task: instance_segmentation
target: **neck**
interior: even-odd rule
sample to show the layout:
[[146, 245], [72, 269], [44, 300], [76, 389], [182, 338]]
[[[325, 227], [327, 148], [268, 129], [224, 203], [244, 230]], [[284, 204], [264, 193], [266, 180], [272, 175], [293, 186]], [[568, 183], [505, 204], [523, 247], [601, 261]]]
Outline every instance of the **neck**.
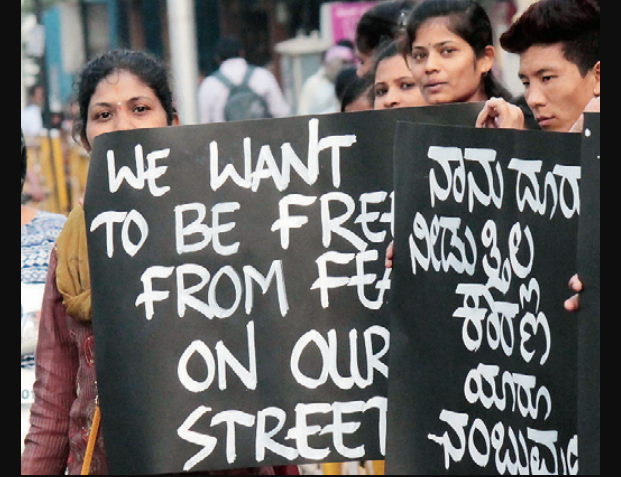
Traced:
[[490, 99], [485, 90], [485, 86], [483, 82], [479, 89], [473, 96], [469, 98], [466, 102], [470, 103], [475, 102], [485, 102], [489, 100]]

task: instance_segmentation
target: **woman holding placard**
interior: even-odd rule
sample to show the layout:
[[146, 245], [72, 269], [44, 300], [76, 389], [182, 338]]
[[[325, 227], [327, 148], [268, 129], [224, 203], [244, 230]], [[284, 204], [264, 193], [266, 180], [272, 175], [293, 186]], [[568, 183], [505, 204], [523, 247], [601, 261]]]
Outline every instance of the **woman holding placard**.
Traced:
[[[69, 474], [89, 473], [106, 474], [108, 470], [102, 434], [99, 430], [99, 411], [93, 335], [91, 323], [90, 281], [83, 209], [79, 207], [72, 212], [51, 256], [44, 299], [36, 358], [35, 400], [31, 412], [31, 425], [21, 463], [21, 474], [61, 474], [67, 470]], [[76, 133], [88, 153], [96, 136], [113, 131], [172, 126], [179, 123], [175, 109], [166, 65], [147, 54], [129, 51], [114, 51], [105, 54], [89, 63], [82, 71], [79, 86], [80, 117], [76, 124]], [[216, 472], [220, 474], [273, 475], [278, 471], [270, 466], [266, 468]]]
[[[483, 7], [473, 0], [425, 0], [416, 7], [408, 20], [405, 44], [405, 53], [412, 58], [410, 65], [412, 73], [425, 101], [430, 105], [452, 103], [487, 101], [494, 97], [510, 101], [512, 96], [495, 77], [493, 71], [496, 53], [493, 44], [493, 32], [491, 22]], [[387, 251], [386, 268], [392, 268], [394, 249], [392, 242]]]

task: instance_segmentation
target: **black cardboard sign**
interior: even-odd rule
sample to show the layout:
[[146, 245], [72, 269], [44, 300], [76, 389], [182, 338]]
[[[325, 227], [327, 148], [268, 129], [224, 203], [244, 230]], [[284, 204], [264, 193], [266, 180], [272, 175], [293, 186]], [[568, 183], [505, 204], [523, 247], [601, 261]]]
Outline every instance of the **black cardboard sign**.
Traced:
[[577, 321], [564, 311], [568, 279], [575, 273], [580, 171], [580, 136], [533, 132], [430, 127], [401, 123], [398, 128], [395, 151], [395, 190], [396, 210], [394, 290], [389, 393], [390, 399], [387, 474], [422, 475], [573, 474], [578, 470], [577, 407]]
[[599, 114], [586, 114], [583, 138], [582, 159], [581, 208], [578, 254], [578, 272], [585, 289], [580, 297], [579, 330], [578, 402], [579, 406], [578, 425], [580, 440], [580, 475], [601, 475], [601, 469], [601, 240], [601, 127]]
[[108, 461], [112, 473], [166, 473], [302, 463], [382, 458], [385, 454], [389, 336], [386, 301], [392, 275], [384, 267], [385, 250], [392, 237], [392, 146], [397, 120], [473, 124], [480, 105], [465, 106], [408, 110], [121, 132], [98, 138], [93, 152], [85, 207], [87, 223], [98, 380]]

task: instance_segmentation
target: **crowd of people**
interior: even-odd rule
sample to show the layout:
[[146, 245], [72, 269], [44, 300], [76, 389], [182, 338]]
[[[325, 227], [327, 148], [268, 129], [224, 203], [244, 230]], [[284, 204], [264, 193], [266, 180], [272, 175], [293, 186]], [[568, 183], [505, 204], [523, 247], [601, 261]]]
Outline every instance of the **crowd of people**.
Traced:
[[[300, 114], [316, 114], [468, 102], [484, 102], [476, 127], [494, 128], [537, 129], [558, 132], [580, 132], [583, 111], [600, 111], [601, 67], [599, 55], [600, 11], [599, 0], [540, 0], [518, 18], [500, 40], [501, 47], [520, 56], [519, 76], [525, 88], [523, 97], [514, 98], [493, 75], [497, 52], [491, 23], [485, 10], [474, 0], [405, 0], [382, 2], [365, 14], [358, 26], [355, 45], [339, 44], [326, 52], [321, 69], [305, 85], [299, 107]], [[97, 379], [94, 364], [89, 275], [83, 209], [78, 206], [66, 221], [22, 207], [22, 282], [26, 274], [46, 283], [36, 358], [35, 399], [21, 463], [22, 474], [93, 473], [107, 473], [104, 439], [98, 428]], [[86, 64], [79, 79], [79, 114], [74, 123], [74, 135], [88, 152], [96, 136], [116, 130], [173, 126], [179, 124], [166, 64], [144, 53], [113, 50]], [[218, 50], [220, 69], [204, 80], [199, 90], [200, 120], [204, 123], [263, 117], [286, 117], [292, 112], [271, 72], [247, 64], [240, 43], [229, 38], [221, 42]], [[258, 475], [297, 474], [297, 468], [265, 468], [216, 472], [222, 475]], [[576, 310], [578, 303], [576, 297], [566, 303], [567, 310]], [[583, 286], [575, 276], [570, 285], [578, 293]], [[27, 114], [28, 123], [36, 123], [34, 107]], [[387, 251], [387, 267], [392, 267], [393, 251]], [[22, 165], [25, 161], [25, 149], [22, 140]], [[49, 225], [51, 230], [42, 230], [38, 224]], [[36, 273], [30, 267], [36, 257]], [[22, 186], [26, 173], [22, 166]]]
[[[501, 38], [502, 49], [520, 56], [520, 79], [526, 88], [523, 96], [514, 97], [495, 77], [494, 70], [497, 54], [491, 20], [478, 2], [402, 0], [380, 3], [364, 15], [358, 25], [356, 43], [341, 41], [324, 54], [321, 68], [307, 80], [300, 95], [297, 114], [305, 115], [424, 106], [439, 104], [481, 101], [486, 103], [477, 123], [477, 127], [532, 129], [566, 132], [579, 130], [582, 111], [598, 111], [600, 106], [600, 70], [598, 37], [594, 39], [593, 31], [599, 32], [599, 2], [594, 0], [581, 3], [570, 2], [555, 6], [554, 14], [546, 18], [543, 4], [531, 8]], [[266, 106], [258, 109], [259, 115], [244, 118], [285, 117], [292, 113], [273, 75], [264, 69], [251, 67], [243, 58], [244, 54], [240, 42], [225, 38], [218, 47], [218, 60], [222, 64], [217, 73], [206, 78], [199, 89], [200, 123], [220, 122], [228, 119], [224, 112], [230, 97], [236, 95], [235, 85], [247, 85]]]

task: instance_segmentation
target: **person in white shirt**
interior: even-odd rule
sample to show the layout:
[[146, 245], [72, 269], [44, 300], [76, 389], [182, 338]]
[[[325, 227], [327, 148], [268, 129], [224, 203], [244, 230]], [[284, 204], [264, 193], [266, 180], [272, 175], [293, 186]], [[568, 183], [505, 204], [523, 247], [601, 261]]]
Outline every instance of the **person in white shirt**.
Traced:
[[[217, 59], [220, 64], [219, 72], [233, 85], [240, 85], [246, 76], [249, 68], [254, 69], [248, 81], [248, 87], [258, 95], [263, 98], [269, 110], [270, 117], [276, 118], [289, 116], [291, 111], [289, 106], [273, 74], [263, 68], [250, 66], [244, 58], [244, 52], [240, 41], [232, 38], [224, 38], [219, 41], [217, 49]], [[224, 122], [226, 121], [224, 110], [229, 98], [230, 88], [214, 74], [204, 80], [199, 89], [199, 119], [202, 124]]]
[[299, 115], [327, 114], [340, 111], [340, 102], [337, 97], [334, 84], [339, 72], [346, 67], [354, 64], [355, 58], [353, 49], [343, 46], [338, 45], [331, 47], [326, 53], [322, 65], [316, 73], [307, 79], [303, 86], [299, 101], [298, 110]]
[[29, 89], [29, 94], [28, 96], [29, 104], [21, 113], [21, 127], [25, 136], [35, 136], [39, 134], [43, 128], [42, 112], [42, 108], [44, 101], [44, 96], [45, 92], [42, 86], [36, 85]]

